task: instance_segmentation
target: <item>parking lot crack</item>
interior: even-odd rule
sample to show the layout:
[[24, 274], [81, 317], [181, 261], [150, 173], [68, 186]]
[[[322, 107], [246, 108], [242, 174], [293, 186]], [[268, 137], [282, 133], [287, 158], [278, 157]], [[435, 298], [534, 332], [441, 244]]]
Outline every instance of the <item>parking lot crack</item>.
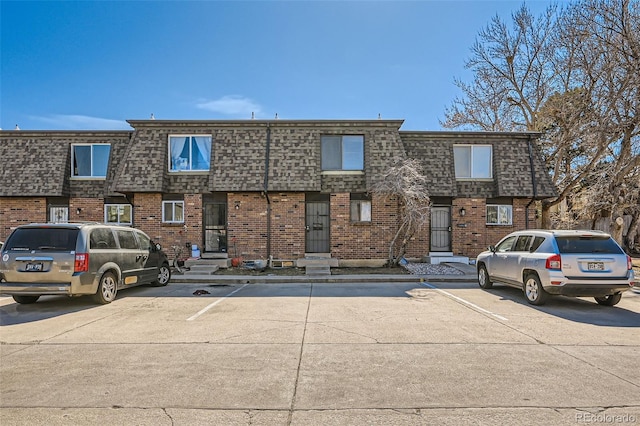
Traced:
[[287, 425], [291, 425], [294, 411], [297, 394], [298, 386], [300, 377], [300, 373], [305, 343], [305, 339], [307, 331], [307, 327], [309, 322], [309, 315], [314, 285], [310, 284], [307, 305], [304, 323], [303, 333], [300, 345], [300, 348], [298, 356], [298, 363], [296, 371], [296, 375], [294, 385], [293, 394], [291, 400], [287, 421]]

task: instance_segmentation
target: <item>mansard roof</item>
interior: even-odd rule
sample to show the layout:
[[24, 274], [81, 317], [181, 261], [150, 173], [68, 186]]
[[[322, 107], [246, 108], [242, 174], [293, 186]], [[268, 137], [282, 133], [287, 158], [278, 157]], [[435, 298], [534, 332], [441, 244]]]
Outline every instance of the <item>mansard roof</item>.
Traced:
[[[525, 132], [463, 132], [441, 131], [401, 131], [400, 133], [408, 158], [417, 158], [422, 161], [426, 174], [430, 179], [430, 196], [465, 197], [534, 197], [539, 199], [552, 197], [557, 193], [546, 170], [536, 143], [539, 133]], [[489, 182], [468, 182], [456, 180], [453, 153], [453, 147], [457, 144], [485, 144], [493, 146], [493, 180]], [[531, 156], [529, 151], [531, 146]]]
[[[29, 131], [16, 130], [12, 131], [0, 131], [0, 196], [33, 196], [66, 197], [74, 194], [74, 185], [71, 181], [71, 143], [110, 143], [112, 150], [110, 172], [120, 156], [117, 148], [128, 140], [129, 131]], [[109, 174], [105, 180], [92, 183], [77, 181], [78, 190], [87, 196], [105, 196], [104, 183], [111, 178]]]

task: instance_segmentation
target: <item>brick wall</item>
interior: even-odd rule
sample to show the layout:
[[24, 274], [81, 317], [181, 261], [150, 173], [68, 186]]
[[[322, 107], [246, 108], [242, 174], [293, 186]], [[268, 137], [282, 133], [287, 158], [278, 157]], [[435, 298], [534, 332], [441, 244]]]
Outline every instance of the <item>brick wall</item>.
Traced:
[[[498, 242], [501, 238], [514, 231], [526, 229], [526, 220], [525, 209], [530, 199], [513, 199], [513, 225], [486, 225], [486, 199], [474, 198], [458, 198], [453, 201], [452, 212], [453, 242], [454, 254], [466, 256], [473, 258], [490, 245]], [[535, 209], [533, 204], [529, 209], [529, 228], [535, 226]], [[460, 208], [464, 208], [466, 213], [463, 218], [460, 214]]]
[[[69, 222], [85, 222], [89, 221], [98, 222], [104, 222], [104, 206], [103, 199], [99, 198], [69, 198]], [[46, 208], [45, 210], [45, 216], [46, 214]]]
[[42, 197], [31, 197], [27, 198], [21, 197], [2, 197], [0, 201], [0, 240], [4, 242], [14, 228], [21, 225], [36, 222], [46, 222], [46, 198]]

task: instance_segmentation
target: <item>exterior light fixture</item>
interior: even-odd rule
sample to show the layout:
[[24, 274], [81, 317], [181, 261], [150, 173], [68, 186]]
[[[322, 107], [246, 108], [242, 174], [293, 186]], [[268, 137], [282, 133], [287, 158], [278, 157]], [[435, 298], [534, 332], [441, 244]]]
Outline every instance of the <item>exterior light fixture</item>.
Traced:
[[79, 215], [81, 214], [82, 210], [79, 206], [77, 209], [76, 207], [76, 214]]
[[461, 207], [459, 211], [460, 216], [463, 217], [466, 215], [466, 209], [463, 207]]

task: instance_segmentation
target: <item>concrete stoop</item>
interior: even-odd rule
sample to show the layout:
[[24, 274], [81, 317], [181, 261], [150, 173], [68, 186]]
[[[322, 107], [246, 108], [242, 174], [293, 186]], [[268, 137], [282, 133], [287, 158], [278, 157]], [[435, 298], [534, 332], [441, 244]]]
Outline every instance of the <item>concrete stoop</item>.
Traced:
[[201, 265], [197, 264], [193, 264], [190, 268], [182, 273], [185, 275], [212, 275], [220, 268], [216, 265], [209, 265], [205, 264]]
[[338, 267], [339, 263], [337, 258], [331, 258], [331, 253], [315, 253], [311, 254], [305, 254], [305, 257], [297, 260], [295, 265], [300, 268], [304, 267], [306, 275], [320, 276], [321, 275], [331, 275], [330, 267]]
[[454, 255], [450, 252], [430, 252], [428, 256], [424, 256], [422, 260], [426, 263], [434, 264], [449, 263], [456, 263], [469, 264], [469, 258], [464, 256]]

